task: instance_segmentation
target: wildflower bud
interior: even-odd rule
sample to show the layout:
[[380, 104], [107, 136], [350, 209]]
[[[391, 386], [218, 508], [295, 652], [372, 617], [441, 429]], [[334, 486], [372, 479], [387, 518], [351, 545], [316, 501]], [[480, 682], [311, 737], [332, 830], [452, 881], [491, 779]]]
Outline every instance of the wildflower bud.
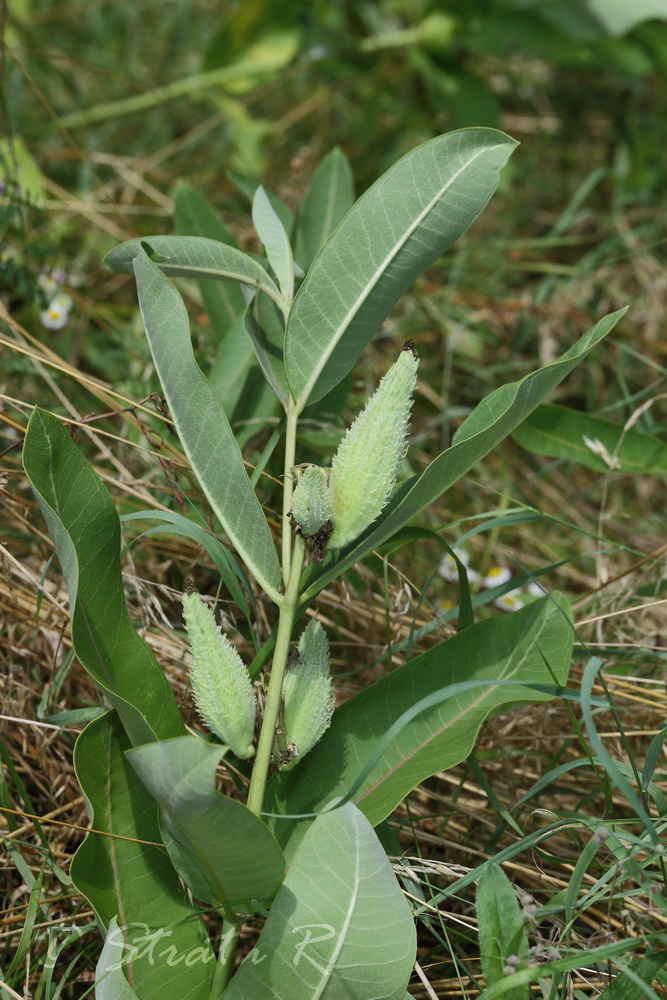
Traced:
[[389, 499], [402, 465], [406, 450], [408, 422], [419, 360], [409, 347], [403, 352], [382, 379], [378, 388], [346, 433], [332, 462], [330, 486], [333, 496], [333, 532], [328, 543], [329, 548], [342, 548], [360, 535], [378, 516]]
[[328, 485], [328, 471], [311, 464], [304, 471], [294, 470], [300, 475], [292, 497], [291, 514], [305, 536], [313, 536], [331, 519], [333, 512], [333, 496]]
[[290, 741], [296, 747], [299, 757], [303, 757], [318, 741], [329, 726], [334, 707], [334, 696], [330, 678], [328, 641], [325, 631], [319, 622], [311, 621], [300, 637], [297, 661], [286, 670], [283, 685], [285, 731]]
[[200, 716], [211, 731], [241, 759], [248, 759], [256, 753], [252, 744], [256, 712], [256, 696], [247, 670], [238, 653], [216, 623], [214, 614], [196, 592], [186, 592], [183, 596], [184, 616], [192, 653], [191, 678], [194, 700]]

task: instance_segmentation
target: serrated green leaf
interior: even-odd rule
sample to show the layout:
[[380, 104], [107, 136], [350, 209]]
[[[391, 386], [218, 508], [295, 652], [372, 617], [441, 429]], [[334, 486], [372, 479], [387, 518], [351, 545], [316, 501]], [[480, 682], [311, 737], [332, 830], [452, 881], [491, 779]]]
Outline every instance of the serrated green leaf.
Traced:
[[[474, 624], [397, 669], [350, 699], [335, 711], [331, 725], [315, 748], [292, 772], [275, 774], [269, 783], [265, 807], [266, 813], [289, 814], [315, 813], [335, 797], [344, 796], [354, 784], [369, 757], [369, 752], [410, 707], [440, 691], [445, 695], [406, 723], [393, 737], [353, 798], [373, 825], [381, 822], [420, 781], [465, 759], [486, 716], [509, 704], [546, 700], [549, 695], [529, 687], [503, 685], [503, 681], [538, 684], [564, 683], [569, 667], [573, 636], [567, 601], [553, 594], [519, 611]], [[270, 821], [280, 843], [292, 850], [308, 821], [285, 820], [277, 817]], [[449, 697], [446, 689], [468, 683], [469, 687]]]
[[539, 454], [574, 461], [600, 472], [634, 472], [664, 474], [667, 470], [667, 446], [656, 437], [633, 429], [624, 430], [621, 425], [559, 405], [545, 404], [538, 407], [513, 433], [514, 439], [526, 450]]
[[113, 502], [106, 488], [58, 420], [46, 411], [35, 408], [28, 425], [23, 452], [24, 467], [34, 489], [56, 547], [67, 585], [71, 610], [73, 644], [78, 658], [118, 711], [133, 742], [144, 743], [153, 739], [180, 735], [184, 729], [170, 686], [150, 649], [139, 636], [130, 618], [125, 601], [120, 566], [120, 524]]
[[352, 172], [348, 159], [339, 148], [334, 148], [322, 161], [312, 176], [305, 195], [299, 206], [297, 218], [297, 227], [295, 256], [302, 268], [307, 271], [316, 255], [334, 230], [354, 204], [354, 184]]
[[356, 562], [366, 553], [376, 548], [414, 518], [455, 483], [517, 427], [562, 380], [611, 330], [627, 310], [622, 309], [603, 318], [555, 362], [493, 392], [480, 403], [461, 426], [454, 437], [452, 446], [443, 452], [422, 473], [399, 485], [389, 503], [374, 526], [343, 552], [338, 559], [327, 557], [321, 568], [310, 569], [304, 579], [304, 599], [310, 599], [346, 568]]
[[255, 947], [223, 994], [224, 1000], [311, 1000], [318, 997], [344, 1000], [403, 1000], [416, 952], [416, 934], [410, 911], [378, 838], [362, 814], [349, 803], [342, 808], [319, 816], [309, 829], [296, 854]]
[[153, 358], [177, 431], [192, 467], [216, 515], [249, 568], [269, 596], [279, 603], [280, 566], [270, 530], [260, 504], [250, 484], [240, 450], [218, 397], [196, 362], [192, 350], [188, 318], [182, 299], [174, 286], [148, 258], [141, 249], [134, 260], [140, 306]]
[[489, 129], [466, 129], [433, 139], [404, 156], [359, 199], [319, 252], [295, 297], [287, 324], [285, 357], [288, 376], [298, 410], [326, 395], [349, 371], [395, 302], [421, 273], [440, 256], [464, 232], [486, 205], [498, 184], [499, 172], [518, 143], [503, 133]]
[[216, 769], [224, 751], [223, 746], [207, 743], [196, 736], [185, 736], [178, 739], [154, 743], [128, 751], [126, 756], [146, 787], [163, 808], [162, 826], [173, 863], [197, 898], [217, 906], [228, 907], [236, 912], [247, 912], [255, 908], [253, 900], [264, 906], [270, 903], [283, 879], [285, 862], [281, 849], [263, 822], [242, 804], [219, 793], [215, 786]]
[[158, 265], [163, 273], [171, 277], [203, 278], [237, 282], [255, 291], [263, 291], [279, 304], [281, 300], [280, 291], [263, 267], [251, 257], [235, 248], [213, 240], [200, 237], [178, 236], [152, 236], [128, 241], [116, 247], [106, 255], [104, 262], [110, 269], [118, 273], [133, 274], [134, 261], [141, 249], [142, 242], [147, 243], [152, 249], [167, 258]]
[[[507, 959], [512, 956], [523, 960], [523, 966], [528, 953], [528, 940], [522, 913], [515, 893], [507, 877], [498, 865], [489, 863], [483, 869], [478, 882], [476, 897], [476, 913], [478, 921], [481, 962], [487, 988], [506, 978]], [[526, 1000], [530, 992], [528, 987], [522, 985], [508, 989], [503, 995], [508, 1000]], [[519, 968], [510, 966], [513, 972]]]
[[71, 873], [76, 888], [88, 901], [105, 928], [110, 928], [112, 920], [121, 914], [118, 934], [110, 941], [122, 945], [123, 969], [140, 1000], [208, 1000], [216, 962], [198, 907], [189, 904], [160, 839], [157, 803], [150, 797], [124, 756], [131, 745], [115, 712], [111, 712], [88, 725], [77, 741], [74, 760], [78, 780], [92, 810], [91, 831], [72, 860]]

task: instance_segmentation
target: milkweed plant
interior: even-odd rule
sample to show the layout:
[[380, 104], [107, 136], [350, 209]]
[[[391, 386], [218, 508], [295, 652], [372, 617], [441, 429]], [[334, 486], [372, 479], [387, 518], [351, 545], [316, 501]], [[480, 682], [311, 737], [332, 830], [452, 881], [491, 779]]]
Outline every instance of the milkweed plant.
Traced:
[[[448, 549], [437, 533], [419, 527], [418, 516], [520, 424], [612, 328], [622, 312], [605, 317], [550, 364], [489, 394], [465, 418], [448, 448], [421, 471], [404, 474], [420, 352], [419, 339], [395, 345], [393, 361], [338, 445], [331, 461], [314, 462], [302, 429], [310, 419], [345, 408], [346, 379], [400, 295], [463, 234], [489, 201], [516, 142], [498, 130], [471, 128], [440, 136], [407, 153], [355, 202], [350, 167], [341, 150], [333, 150], [317, 169], [295, 216], [259, 185], [253, 195], [252, 218], [263, 253], [242, 253], [202, 195], [182, 183], [175, 192], [176, 235], [128, 241], [105, 259], [112, 271], [133, 274], [153, 362], [181, 445], [219, 526], [218, 535], [197, 528], [256, 646], [253, 659], [246, 663], [192, 579], [182, 597], [183, 621], [190, 647], [190, 680], [201, 731], [187, 730], [165, 674], [129, 618], [123, 592], [119, 518], [105, 487], [54, 415], [35, 407], [25, 439], [24, 465], [52, 535], [68, 588], [74, 649], [108, 706], [80, 733], [75, 750], [75, 768], [90, 811], [91, 831], [73, 858], [70, 877], [94, 911], [105, 938], [96, 973], [96, 997], [127, 1000], [310, 1000], [314, 997], [403, 1000], [417, 953], [414, 916], [376, 831], [417, 783], [466, 757], [485, 718], [506, 706], [552, 698], [567, 676], [572, 642], [571, 614], [563, 596], [540, 592], [476, 623], [467, 585], [465, 552]], [[440, 573], [460, 581], [457, 631], [335, 708], [327, 631], [318, 616], [317, 594], [356, 562], [420, 536], [440, 544]], [[260, 377], [282, 417], [251, 480], [232, 424], [247, 379]], [[221, 347], [208, 377], [195, 360], [185, 305], [170, 277], [196, 280]], [[280, 530], [266, 519], [260, 471], [283, 449]], [[262, 931], [238, 969], [234, 957], [241, 927], [250, 920]], [[478, 892], [508, 893], [500, 869], [490, 870]], [[273, 609], [271, 634], [262, 635], [254, 611], [259, 600]], [[221, 767], [238, 786], [233, 797], [222, 794], [215, 783]], [[487, 964], [487, 976], [521, 967], [523, 959]], [[128, 516], [176, 523], [181, 515], [147, 511]], [[498, 566], [485, 585], [506, 584], [506, 571]], [[506, 913], [517, 906], [510, 889]]]

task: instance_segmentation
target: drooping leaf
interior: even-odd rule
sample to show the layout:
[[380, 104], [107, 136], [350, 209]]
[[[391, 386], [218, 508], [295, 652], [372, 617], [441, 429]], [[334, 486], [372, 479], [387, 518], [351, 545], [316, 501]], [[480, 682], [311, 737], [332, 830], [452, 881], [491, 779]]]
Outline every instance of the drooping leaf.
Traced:
[[26, 434], [23, 456], [24, 467], [36, 494], [58, 554], [67, 585], [71, 610], [71, 624], [73, 644], [78, 658], [117, 710], [133, 743], [143, 743], [158, 738], [181, 735], [184, 729], [169, 683], [151, 651], [138, 634], [130, 618], [125, 601], [120, 566], [120, 528], [118, 516], [108, 491], [58, 420], [46, 411], [35, 407]]
[[284, 302], [289, 305], [293, 299], [295, 273], [294, 260], [288, 236], [263, 187], [259, 185], [255, 192], [252, 205], [252, 218], [255, 229], [264, 247], [267, 259], [277, 278]]
[[352, 172], [348, 159], [337, 146], [321, 162], [312, 177], [298, 211], [295, 257], [302, 268], [307, 271], [317, 253], [354, 203], [354, 184]]
[[[522, 963], [524, 967], [528, 951], [528, 942], [525, 923], [516, 895], [507, 877], [498, 865], [489, 863], [483, 869], [478, 882], [476, 897], [476, 910], [478, 922], [481, 961], [487, 988], [507, 977], [504, 970], [508, 965], [508, 958], [523, 959], [523, 962], [509, 967], [516, 971]], [[522, 985], [508, 989], [504, 996], [509, 1000], [526, 1000], [530, 992], [527, 986]]]
[[107, 944], [122, 948], [123, 970], [140, 1000], [208, 1000], [213, 978], [215, 958], [198, 908], [189, 903], [160, 840], [157, 803], [150, 797], [123, 754], [131, 746], [115, 711], [89, 724], [76, 741], [75, 764], [78, 780], [92, 810], [91, 831], [76, 853], [71, 866], [72, 880], [110, 934], [112, 921], [117, 917], [119, 927]]
[[152, 354], [161, 383], [182, 444], [205, 494], [225, 530], [255, 577], [273, 599], [278, 600], [277, 590], [280, 580], [280, 569], [272, 536], [260, 504], [250, 485], [240, 450], [218, 397], [196, 362], [192, 350], [188, 318], [182, 299], [174, 286], [141, 249], [134, 261], [140, 305]]
[[556, 361], [514, 383], [510, 383], [491, 393], [476, 407], [457, 431], [452, 444], [421, 473], [400, 484], [390, 502], [375, 524], [336, 559], [329, 555], [319, 569], [310, 569], [304, 580], [304, 597], [310, 598], [366, 553], [377, 547], [414, 518], [455, 483], [514, 430], [615, 325], [627, 310], [622, 309], [603, 318]]
[[225, 749], [194, 736], [185, 736], [177, 739], [154, 743], [128, 751], [127, 757], [143, 783], [163, 808], [162, 826], [173, 863], [198, 900], [248, 913], [253, 907], [253, 900], [265, 907], [271, 901], [283, 879], [285, 863], [282, 851], [264, 823], [242, 804], [219, 793], [215, 786], [215, 772]]
[[104, 262], [112, 270], [119, 273], [132, 274], [134, 261], [141, 249], [141, 244], [145, 243], [166, 259], [158, 263], [160, 270], [168, 276], [177, 277], [215, 279], [240, 283], [255, 291], [262, 290], [277, 302], [281, 301], [279, 289], [262, 266], [251, 257], [235, 248], [213, 240], [200, 237], [176, 236], [153, 236], [142, 239], [133, 239], [116, 247], [106, 255]]
[[503, 133], [487, 129], [468, 129], [435, 138], [407, 154], [387, 172], [359, 199], [319, 252], [296, 295], [287, 324], [285, 357], [288, 377], [299, 410], [323, 396], [345, 376], [399, 297], [470, 225], [485, 206], [497, 186], [500, 171], [517, 143]]
[[561, 405], [545, 404], [538, 407], [513, 433], [515, 440], [528, 451], [579, 463], [600, 472], [634, 472], [664, 474], [667, 470], [667, 446], [656, 437], [631, 428], [626, 430], [620, 425]]
[[[353, 799], [374, 826], [385, 818], [420, 781], [463, 760], [471, 750], [483, 720], [504, 705], [548, 699], [547, 693], [503, 681], [545, 685], [563, 683], [568, 674], [573, 633], [566, 600], [553, 594], [516, 612], [480, 621], [389, 673], [335, 710], [332, 724], [310, 754], [290, 772], [275, 774], [269, 783], [265, 809], [267, 813], [289, 814], [315, 813], [335, 797], [343, 796], [351, 788], [380, 740], [412, 705], [440, 693], [433, 703], [409, 721], [391, 739]], [[308, 821], [286, 820], [277, 816], [269, 821], [280, 843], [292, 850]], [[456, 686], [452, 697], [446, 690]]]
[[296, 854], [257, 943], [223, 994], [224, 1000], [311, 1000], [316, 997], [347, 1000], [403, 1000], [415, 957], [416, 937], [411, 913], [378, 838], [362, 814], [349, 803], [338, 810], [318, 816], [309, 829]]

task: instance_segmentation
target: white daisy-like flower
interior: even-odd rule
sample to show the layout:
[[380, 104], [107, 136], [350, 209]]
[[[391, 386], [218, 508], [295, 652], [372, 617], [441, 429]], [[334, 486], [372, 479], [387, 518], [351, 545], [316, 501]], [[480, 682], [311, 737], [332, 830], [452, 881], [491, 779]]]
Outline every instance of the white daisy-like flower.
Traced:
[[510, 569], [506, 567], [496, 566], [491, 566], [488, 571], [481, 584], [486, 588], [492, 588], [504, 584], [510, 579], [512, 574]]
[[494, 603], [500, 608], [507, 611], [515, 611], [520, 610], [525, 606], [524, 602], [521, 598], [519, 589], [514, 591], [511, 591], [498, 598]]
[[55, 296], [46, 310], [42, 311], [40, 315], [40, 321], [45, 328], [51, 330], [61, 330], [66, 324], [71, 304], [71, 299], [66, 295], [61, 293]]
[[37, 283], [39, 287], [44, 293], [47, 298], [50, 298], [56, 294], [59, 286], [57, 281], [53, 275], [42, 271], [37, 278]]
[[528, 594], [535, 597], [541, 597], [545, 596], [546, 590], [536, 581], [530, 581], [526, 589]]
[[[449, 582], [458, 582], [458, 568], [455, 560], [448, 552], [440, 562], [438, 569], [439, 575]], [[478, 574], [474, 571], [469, 569], [469, 563], [470, 557], [466, 550], [461, 550], [456, 553], [457, 557], [466, 569], [469, 582], [474, 584], [478, 579]]]

